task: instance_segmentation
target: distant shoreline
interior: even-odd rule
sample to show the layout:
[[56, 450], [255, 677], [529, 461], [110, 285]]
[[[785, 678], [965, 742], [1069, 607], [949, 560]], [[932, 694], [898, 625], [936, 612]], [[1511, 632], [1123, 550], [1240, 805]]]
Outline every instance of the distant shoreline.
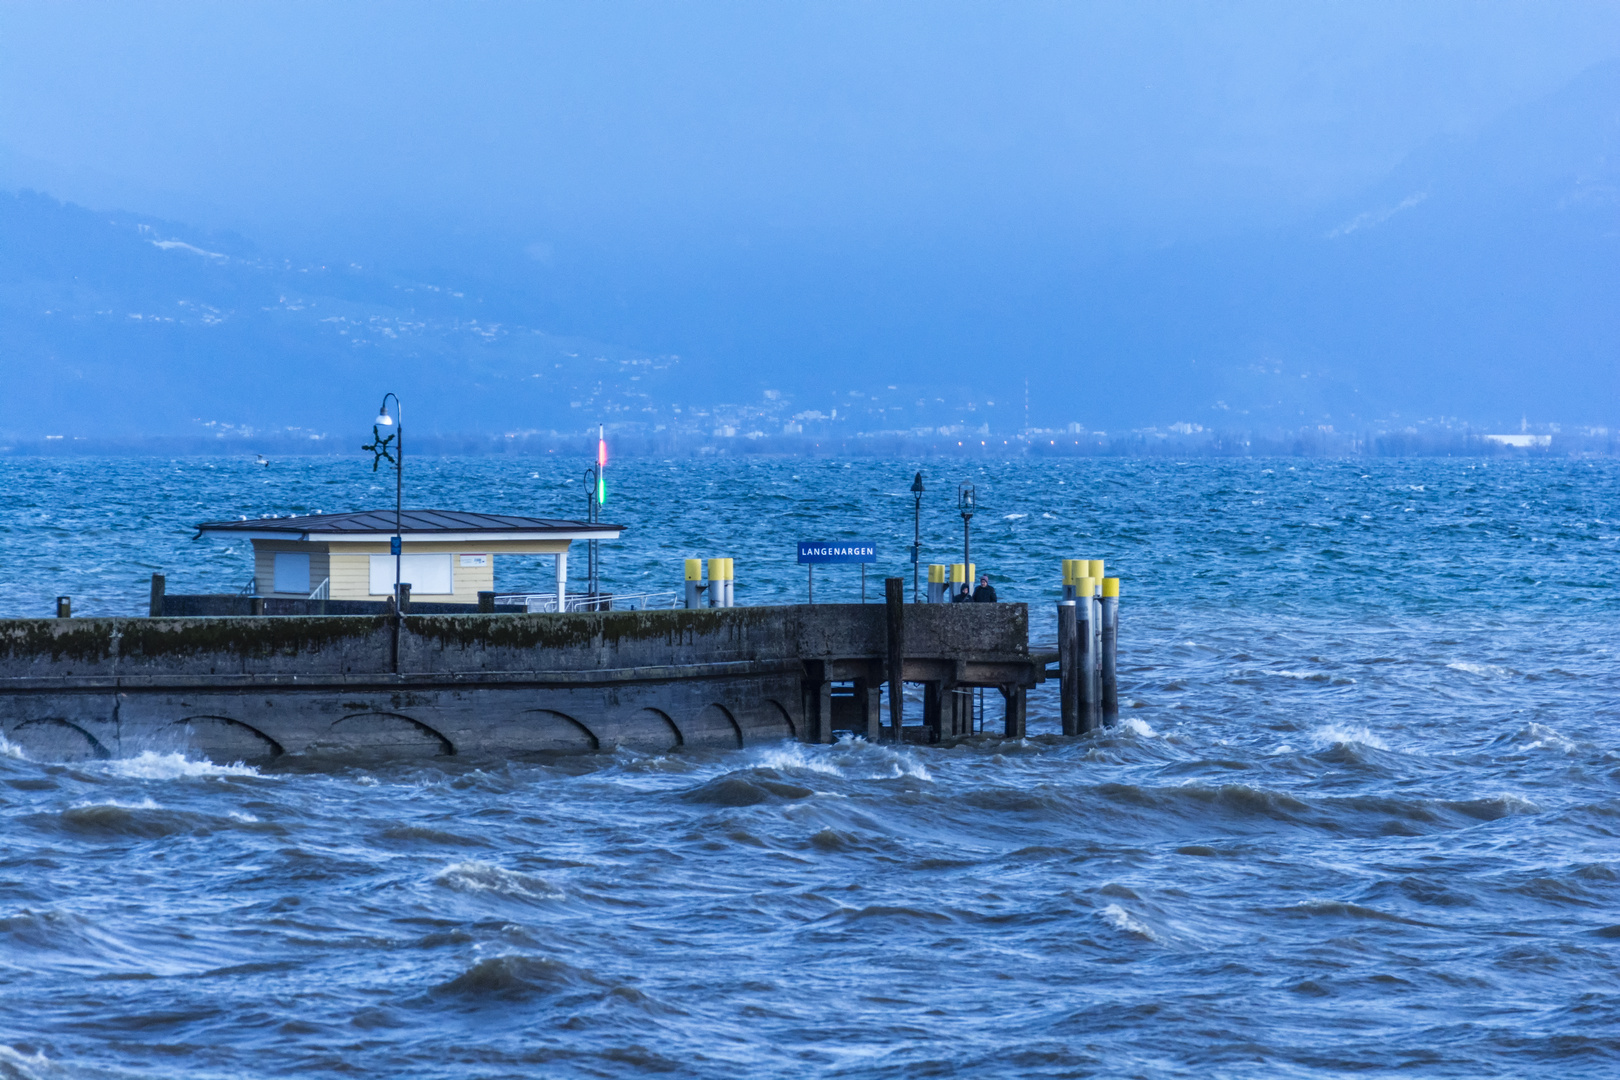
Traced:
[[[883, 432], [821, 437], [798, 435], [712, 436], [694, 432], [608, 432], [616, 458], [724, 457], [821, 458], [1163, 458], [1218, 457], [1387, 458], [1393, 457], [1550, 458], [1620, 457], [1620, 432], [1552, 433], [1541, 446], [1518, 447], [1491, 440], [1491, 432], [1372, 429], [1356, 433], [1310, 430], [1264, 434], [1208, 431], [1188, 436], [1149, 429], [1119, 435], [1056, 433], [1021, 435], [922, 436]], [[227, 436], [164, 435], [98, 438], [69, 436], [0, 438], [0, 457], [153, 456], [340, 456], [354, 453], [364, 433], [346, 439], [268, 434]], [[539, 456], [559, 453], [593, 455], [595, 430], [587, 434], [413, 434], [411, 452], [431, 456]]]

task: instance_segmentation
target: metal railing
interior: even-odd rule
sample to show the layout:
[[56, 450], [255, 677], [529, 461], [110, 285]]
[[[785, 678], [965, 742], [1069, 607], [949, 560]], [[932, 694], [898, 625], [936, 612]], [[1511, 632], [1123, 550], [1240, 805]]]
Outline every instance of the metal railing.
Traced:
[[[638, 593], [566, 594], [563, 611], [568, 612], [597, 610], [610, 603], [614, 610], [641, 610], [676, 607], [679, 595], [676, 591]], [[554, 591], [545, 593], [521, 593], [499, 594], [495, 595], [495, 604], [502, 606], [522, 605], [529, 613], [553, 612], [557, 611], [557, 595]]]
[[328, 600], [330, 597], [330, 578], [326, 578], [311, 592], [308, 598], [310, 600]]

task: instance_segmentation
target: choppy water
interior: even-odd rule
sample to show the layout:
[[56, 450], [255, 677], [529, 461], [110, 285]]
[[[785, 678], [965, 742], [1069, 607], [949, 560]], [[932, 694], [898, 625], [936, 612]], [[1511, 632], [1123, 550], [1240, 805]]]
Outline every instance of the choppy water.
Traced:
[[[1029, 741], [927, 749], [783, 744], [741, 751], [319, 771], [224, 768], [162, 755], [68, 767], [0, 757], [0, 1077], [153, 1076], [1330, 1076], [1351, 1075], [1608, 1077], [1620, 1074], [1620, 587], [1620, 468], [1614, 463], [1200, 461], [930, 466], [929, 557], [946, 560], [960, 524], [942, 508], [957, 480], [980, 484], [975, 553], [1007, 599], [1031, 599], [1044, 632], [1058, 557], [1103, 556], [1122, 577], [1123, 725], [1095, 738], [1057, 739], [1050, 695], [1034, 697]], [[218, 590], [246, 580], [247, 556], [184, 528], [205, 517], [346, 508], [386, 501], [354, 461], [0, 461], [0, 615], [44, 614], [63, 592], [83, 611], [139, 611], [154, 568], [178, 591]], [[613, 588], [675, 587], [681, 555], [733, 555], [744, 603], [800, 596], [794, 539], [875, 537], [899, 572], [910, 533], [909, 464], [721, 461], [629, 464], [616, 471], [610, 514], [635, 526], [607, 561]], [[414, 504], [556, 514], [578, 502], [577, 462], [413, 461]], [[818, 581], [818, 597], [858, 588], [853, 570]]]

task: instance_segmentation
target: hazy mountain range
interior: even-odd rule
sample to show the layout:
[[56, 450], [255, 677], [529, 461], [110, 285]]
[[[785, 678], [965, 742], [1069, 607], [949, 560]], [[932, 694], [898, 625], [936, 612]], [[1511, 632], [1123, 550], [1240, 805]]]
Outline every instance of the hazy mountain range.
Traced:
[[338, 250], [315, 262], [179, 223], [69, 205], [27, 190], [0, 195], [0, 434], [10, 438], [264, 432], [343, 438], [365, 431], [383, 390], [397, 390], [425, 431], [479, 433], [577, 431], [595, 423], [734, 434], [833, 431], [1125, 429], [1176, 424], [1256, 430], [1404, 422], [1616, 426], [1620, 410], [1620, 64], [1607, 63], [1470, 136], [1430, 144], [1361, 196], [1291, 225], [1166, 246], [1081, 240], [1059, 228], [1007, 235], [988, 228], [949, 251], [877, 236], [863, 249], [782, 236], [693, 262], [667, 250], [620, 262], [555, 262], [534, 250], [525, 263], [494, 249], [481, 265], [354, 265]]

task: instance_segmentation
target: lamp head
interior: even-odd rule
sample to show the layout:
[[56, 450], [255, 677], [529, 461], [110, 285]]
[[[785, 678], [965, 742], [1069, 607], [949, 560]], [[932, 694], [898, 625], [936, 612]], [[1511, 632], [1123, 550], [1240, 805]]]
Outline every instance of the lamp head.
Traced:
[[393, 419], [389, 414], [385, 404], [381, 408], [374, 422], [377, 426], [391, 426], [395, 423]]
[[919, 470], [915, 475], [915, 477], [910, 489], [914, 493], [921, 494], [925, 490], [922, 476]]

